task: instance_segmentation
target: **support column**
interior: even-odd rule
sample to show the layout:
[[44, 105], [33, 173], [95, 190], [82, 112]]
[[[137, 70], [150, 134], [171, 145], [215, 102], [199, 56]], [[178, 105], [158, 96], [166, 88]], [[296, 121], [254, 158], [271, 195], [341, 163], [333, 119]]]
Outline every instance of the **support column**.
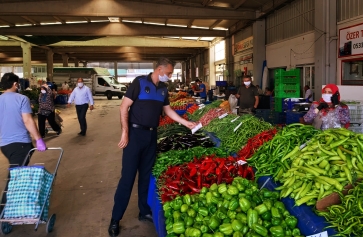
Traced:
[[191, 77], [191, 81], [195, 81], [196, 77], [196, 69], [195, 64], [196, 60], [197, 59], [193, 58], [191, 59], [190, 60]]
[[263, 19], [264, 20], [260, 20], [253, 23], [253, 74], [254, 84], [259, 86], [262, 87], [263, 64], [263, 63], [266, 59], [265, 35], [265, 20]]
[[118, 81], [118, 72], [117, 61], [115, 61], [114, 64], [114, 72], [115, 80]]
[[230, 37], [225, 40], [225, 50], [226, 66], [225, 70], [228, 70], [228, 74], [225, 77], [227, 81], [231, 81], [234, 82], [234, 60], [232, 52], [232, 37]]
[[215, 86], [216, 84], [216, 77], [215, 72], [216, 74], [215, 68], [216, 70], [215, 63], [215, 47], [213, 46], [209, 48], [209, 63], [208, 61], [209, 67], [209, 84], [210, 86], [213, 85]]
[[76, 58], [74, 58], [74, 67], [79, 67], [79, 60]]
[[[328, 0], [324, 0], [320, 1], [315, 1], [315, 27], [319, 30], [315, 30], [315, 73], [314, 98], [321, 98], [321, 89], [323, 85], [330, 83], [336, 84], [338, 82], [337, 77], [337, 43], [336, 38], [337, 34], [336, 19], [336, 2]], [[325, 33], [324, 37], [321, 35]]]
[[181, 82], [186, 83], [186, 76], [187, 72], [186, 69], [187, 71], [186, 67], [186, 63], [184, 60], [182, 63], [181, 61], [182, 67], [182, 73]]
[[68, 62], [69, 58], [68, 54], [62, 54], [63, 66], [64, 67], [68, 67]]
[[53, 56], [54, 54], [52, 50], [47, 50], [46, 54], [47, 66], [47, 77], [51, 80], [49, 81], [53, 81], [53, 64], [54, 64], [53, 60]]
[[25, 43], [21, 42], [22, 51], [23, 59], [23, 78], [28, 79], [32, 78], [31, 77], [31, 47], [30, 43]]

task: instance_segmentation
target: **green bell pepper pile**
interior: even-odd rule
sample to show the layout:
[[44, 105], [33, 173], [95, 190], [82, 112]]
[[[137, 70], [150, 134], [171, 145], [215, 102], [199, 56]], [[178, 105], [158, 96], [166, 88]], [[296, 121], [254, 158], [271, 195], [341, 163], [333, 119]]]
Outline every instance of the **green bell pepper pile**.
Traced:
[[275, 237], [300, 237], [300, 232], [297, 227], [297, 219], [289, 214], [283, 203], [279, 201], [279, 193], [276, 191], [269, 191], [266, 189], [259, 190], [256, 183], [237, 176], [233, 181], [231, 185], [221, 184], [213, 184], [209, 189], [205, 189], [202, 193], [185, 197], [178, 197], [171, 202], [167, 202], [163, 205], [166, 221], [167, 237], [243, 237], [243, 236], [260, 237], [270, 236]]

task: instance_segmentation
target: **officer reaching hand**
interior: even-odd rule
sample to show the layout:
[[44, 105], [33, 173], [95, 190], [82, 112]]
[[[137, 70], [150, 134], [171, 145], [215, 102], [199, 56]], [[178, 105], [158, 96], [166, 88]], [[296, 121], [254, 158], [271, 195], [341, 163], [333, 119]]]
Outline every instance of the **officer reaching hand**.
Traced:
[[162, 111], [168, 116], [177, 122], [191, 129], [197, 125], [193, 122], [190, 122], [182, 118], [170, 107], [168, 97], [168, 91], [165, 84], [172, 75], [174, 67], [174, 62], [166, 58], [160, 58], [154, 71], [148, 75], [136, 77], [128, 89], [120, 107], [121, 127], [122, 132], [119, 144], [119, 148], [123, 148], [122, 167], [122, 176], [119, 182], [115, 195], [111, 222], [108, 231], [110, 236], [118, 236], [119, 232], [119, 222], [122, 218], [126, 210], [134, 183], [135, 177], [137, 172], [139, 173], [138, 184], [138, 189], [139, 221], [152, 221], [151, 209], [147, 203], [148, 189], [152, 167], [156, 159], [157, 137], [157, 129]]

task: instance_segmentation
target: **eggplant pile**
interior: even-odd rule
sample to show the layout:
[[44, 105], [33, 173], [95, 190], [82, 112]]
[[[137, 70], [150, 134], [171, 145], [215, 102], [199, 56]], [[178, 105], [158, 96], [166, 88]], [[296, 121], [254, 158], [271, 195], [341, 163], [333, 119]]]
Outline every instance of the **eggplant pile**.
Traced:
[[204, 147], [214, 147], [215, 145], [210, 139], [203, 134], [201, 133], [197, 133], [195, 134], [180, 134], [166, 137], [159, 139], [157, 146], [157, 153], [161, 153], [166, 152], [170, 150], [183, 150], [199, 146]]

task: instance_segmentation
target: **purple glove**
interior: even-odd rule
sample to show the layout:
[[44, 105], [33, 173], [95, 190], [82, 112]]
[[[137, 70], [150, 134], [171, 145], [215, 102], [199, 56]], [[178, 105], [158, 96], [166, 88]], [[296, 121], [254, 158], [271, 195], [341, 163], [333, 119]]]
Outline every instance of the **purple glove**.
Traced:
[[46, 145], [42, 138], [41, 138], [37, 140], [36, 141], [37, 150], [39, 151], [45, 151], [46, 149]]

